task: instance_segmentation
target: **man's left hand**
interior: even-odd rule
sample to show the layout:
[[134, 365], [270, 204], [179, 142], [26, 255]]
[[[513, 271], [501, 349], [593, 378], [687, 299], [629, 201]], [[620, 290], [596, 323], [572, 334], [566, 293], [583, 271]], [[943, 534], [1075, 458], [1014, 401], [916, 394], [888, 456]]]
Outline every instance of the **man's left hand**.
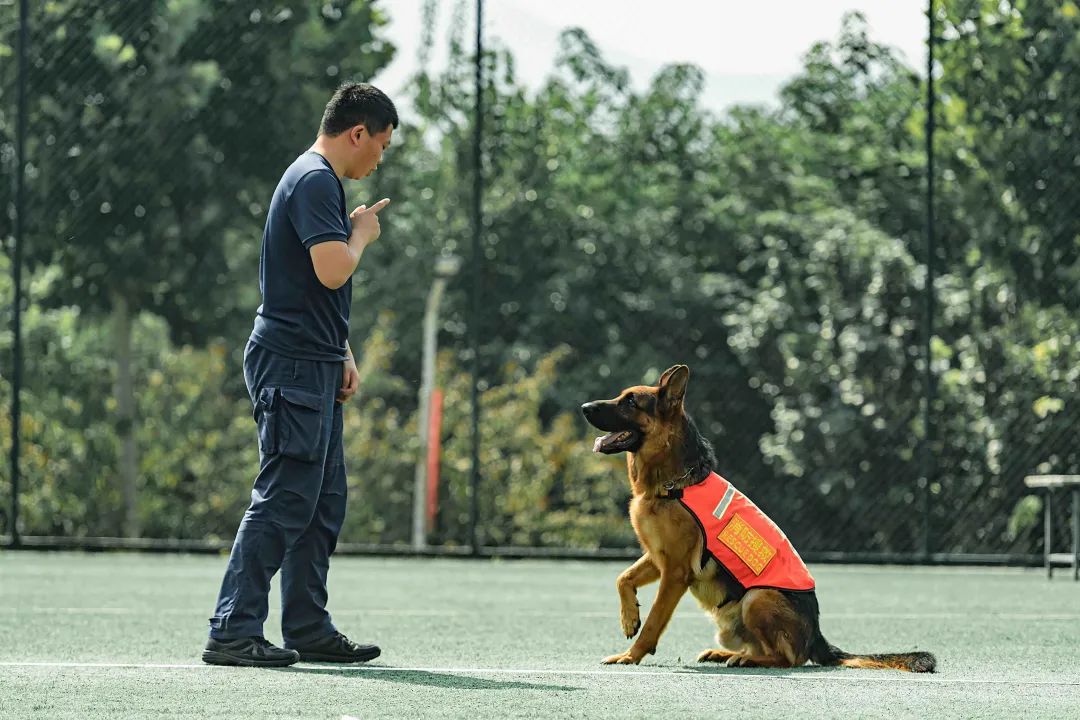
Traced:
[[343, 403], [352, 397], [358, 389], [359, 385], [359, 376], [356, 364], [354, 358], [350, 356], [343, 364], [343, 376], [342, 385], [337, 394], [337, 402]]

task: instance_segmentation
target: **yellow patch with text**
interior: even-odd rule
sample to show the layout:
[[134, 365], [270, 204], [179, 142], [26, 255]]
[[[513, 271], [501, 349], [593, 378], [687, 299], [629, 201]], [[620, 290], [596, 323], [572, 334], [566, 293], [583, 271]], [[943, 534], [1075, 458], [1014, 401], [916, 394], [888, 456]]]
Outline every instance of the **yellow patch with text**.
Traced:
[[777, 550], [764, 539], [759, 533], [736, 513], [717, 538], [738, 556], [756, 575], [760, 575], [776, 554]]

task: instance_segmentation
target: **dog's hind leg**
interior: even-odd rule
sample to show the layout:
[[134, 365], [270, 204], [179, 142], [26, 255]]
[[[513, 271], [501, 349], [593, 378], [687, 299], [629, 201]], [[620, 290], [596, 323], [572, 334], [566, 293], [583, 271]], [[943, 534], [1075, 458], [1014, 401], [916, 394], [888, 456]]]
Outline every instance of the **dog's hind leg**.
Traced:
[[[698, 662], [722, 663], [730, 667], [791, 667], [797, 664], [797, 659], [785, 637], [779, 637], [774, 647], [759, 641], [750, 641], [743, 643], [730, 641], [736, 634], [731, 632], [727, 633], [727, 641], [723, 641], [726, 633], [720, 632], [718, 636], [722, 643], [736, 649], [711, 649], [703, 651], [697, 658]], [[745, 632], [747, 628], [738, 628]]]
[[637, 589], [657, 580], [660, 576], [660, 572], [647, 553], [620, 575], [616, 583], [620, 599], [620, 617], [622, 630], [627, 638], [633, 637], [641, 627], [639, 605], [637, 601]]
[[731, 651], [720, 649], [710, 649], [702, 652], [697, 659], [698, 662], [703, 662], [726, 663], [732, 658], [740, 654]]
[[709, 613], [716, 624], [717, 630], [715, 638], [717, 645], [716, 649], [708, 649], [699, 654], [697, 662], [727, 663], [732, 657], [757, 652], [758, 647], [754, 637], [743, 624], [740, 601], [732, 601], [711, 609]]
[[777, 668], [788, 668], [797, 666], [795, 662], [783, 655], [763, 655], [757, 656], [742, 654], [732, 654], [732, 656], [725, 661], [726, 666], [731, 667], [754, 667]]
[[757, 589], [748, 592], [741, 602], [741, 614], [742, 624], [755, 641], [735, 657], [728, 659], [727, 664], [733, 667], [794, 667], [804, 665], [808, 659], [809, 638], [812, 630], [807, 621], [783, 594], [774, 590]]

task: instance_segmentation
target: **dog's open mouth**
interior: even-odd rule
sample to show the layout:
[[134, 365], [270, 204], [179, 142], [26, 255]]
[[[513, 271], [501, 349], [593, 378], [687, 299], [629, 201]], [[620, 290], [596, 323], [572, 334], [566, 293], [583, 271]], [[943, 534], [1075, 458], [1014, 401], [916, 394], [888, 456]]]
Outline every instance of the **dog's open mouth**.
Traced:
[[636, 449], [640, 443], [641, 437], [641, 433], [633, 430], [612, 432], [600, 437], [597, 437], [594, 442], [593, 451], [606, 454], [610, 454], [627, 451], [632, 451]]

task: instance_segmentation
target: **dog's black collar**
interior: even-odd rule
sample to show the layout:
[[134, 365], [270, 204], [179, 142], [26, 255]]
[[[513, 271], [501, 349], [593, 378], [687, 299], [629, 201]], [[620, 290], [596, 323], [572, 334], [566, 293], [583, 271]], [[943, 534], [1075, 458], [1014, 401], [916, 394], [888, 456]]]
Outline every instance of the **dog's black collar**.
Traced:
[[705, 469], [694, 465], [685, 473], [677, 479], [666, 482], [663, 487], [667, 494], [659, 494], [655, 497], [662, 499], [682, 499], [685, 488], [694, 486], [703, 483], [709, 476], [711, 472], [705, 472], [699, 479], [684, 485], [678, 484], [683, 480], [689, 476], [696, 470], [700, 473]]

